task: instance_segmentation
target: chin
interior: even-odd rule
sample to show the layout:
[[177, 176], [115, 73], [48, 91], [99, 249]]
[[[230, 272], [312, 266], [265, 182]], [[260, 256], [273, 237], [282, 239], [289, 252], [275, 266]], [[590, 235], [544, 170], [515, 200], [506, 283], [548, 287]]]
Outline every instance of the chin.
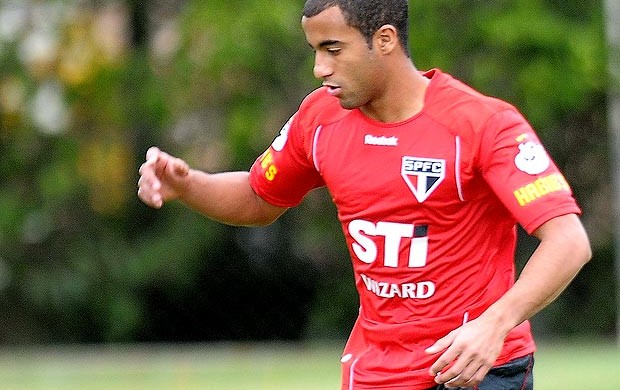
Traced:
[[348, 100], [346, 100], [340, 99], [339, 102], [342, 108], [349, 110], [356, 109], [354, 108], [358, 108], [362, 105], [358, 103]]

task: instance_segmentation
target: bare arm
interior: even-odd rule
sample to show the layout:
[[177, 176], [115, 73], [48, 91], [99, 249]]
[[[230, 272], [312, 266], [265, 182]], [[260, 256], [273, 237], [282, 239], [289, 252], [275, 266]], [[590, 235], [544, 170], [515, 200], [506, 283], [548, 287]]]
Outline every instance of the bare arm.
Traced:
[[255, 194], [250, 185], [248, 172], [232, 172], [212, 174], [189, 168], [186, 162], [161, 151], [156, 148], [152, 148], [147, 151], [146, 161], [140, 168], [140, 178], [138, 182], [138, 196], [143, 202], [152, 207], [160, 209], [166, 201], [179, 200], [191, 208], [214, 220], [231, 225], [256, 226], [269, 224], [279, 217], [287, 209], [271, 205]]
[[494, 314], [505, 323], [509, 330], [535, 314], [552, 302], [568, 285], [581, 269], [591, 259], [591, 250], [587, 235], [577, 216], [572, 214], [551, 219], [532, 234], [540, 240], [540, 244], [529, 260], [512, 289], [501, 299], [489, 309], [489, 314]]
[[[436, 377], [436, 381], [454, 387], [473, 387], [482, 380], [501, 352], [504, 340], [509, 331], [538, 312], [550, 303], [562, 292], [592, 255], [587, 235], [578, 217], [574, 213], [552, 219], [544, 224], [533, 233], [541, 242], [512, 288], [478, 318], [462, 326], [436, 342], [427, 352], [431, 354], [443, 352], [431, 369], [430, 374]], [[448, 365], [456, 360], [454, 365], [442, 372]]]

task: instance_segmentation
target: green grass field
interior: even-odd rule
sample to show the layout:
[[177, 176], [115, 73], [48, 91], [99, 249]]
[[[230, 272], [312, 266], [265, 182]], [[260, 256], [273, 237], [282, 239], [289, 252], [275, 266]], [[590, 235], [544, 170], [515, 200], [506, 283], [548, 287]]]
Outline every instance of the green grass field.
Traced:
[[[343, 342], [291, 345], [255, 344], [206, 344], [175, 346], [126, 346], [14, 348], [0, 350], [0, 390], [187, 390], [200, 389], [229, 390], [311, 390], [337, 389], [339, 385], [339, 354]], [[620, 389], [620, 347], [612, 343], [590, 342], [568, 342], [563, 344], [541, 344], [535, 367], [536, 390], [563, 390]]]

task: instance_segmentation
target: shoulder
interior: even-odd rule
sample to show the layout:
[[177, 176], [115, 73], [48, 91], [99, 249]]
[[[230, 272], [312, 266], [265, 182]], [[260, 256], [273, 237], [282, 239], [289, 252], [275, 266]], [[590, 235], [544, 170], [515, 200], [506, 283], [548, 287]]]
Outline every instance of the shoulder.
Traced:
[[514, 106], [500, 99], [483, 94], [471, 87], [447, 74], [439, 72], [433, 75], [430, 92], [427, 96], [426, 114], [430, 116], [434, 122], [442, 126], [459, 139], [462, 163], [463, 169], [468, 170], [480, 165], [497, 142], [505, 138], [513, 140], [521, 134], [533, 132], [528, 122]]
[[445, 73], [435, 70], [433, 76], [432, 88], [427, 98], [427, 113], [436, 121], [444, 125], [461, 136], [473, 135], [481, 132], [489, 121], [500, 114], [510, 117], [517, 117], [521, 120], [521, 116], [514, 106], [500, 99], [485, 95], [462, 82]]
[[318, 127], [327, 125], [343, 119], [351, 112], [341, 107], [338, 99], [328, 94], [325, 88], [319, 88], [310, 93], [302, 102], [297, 113], [297, 119], [303, 128], [313, 131]]
[[288, 153], [296, 155], [298, 161], [306, 160], [311, 163], [313, 160], [313, 145], [317, 131], [321, 126], [325, 126], [338, 121], [348, 115], [351, 111], [341, 108], [339, 100], [328, 94], [325, 88], [320, 88], [315, 90], [306, 96], [301, 103], [298, 109], [281, 130], [279, 136], [272, 142], [272, 149], [279, 153], [284, 150], [285, 145], [289, 145], [286, 149]]

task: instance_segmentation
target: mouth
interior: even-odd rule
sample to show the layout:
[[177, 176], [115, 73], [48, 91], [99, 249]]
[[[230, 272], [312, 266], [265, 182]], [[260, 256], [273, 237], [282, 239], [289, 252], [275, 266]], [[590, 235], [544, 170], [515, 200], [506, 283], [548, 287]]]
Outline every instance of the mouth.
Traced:
[[331, 95], [335, 97], [338, 97], [342, 92], [342, 87], [335, 85], [324, 83], [323, 86], [327, 88], [327, 92]]

